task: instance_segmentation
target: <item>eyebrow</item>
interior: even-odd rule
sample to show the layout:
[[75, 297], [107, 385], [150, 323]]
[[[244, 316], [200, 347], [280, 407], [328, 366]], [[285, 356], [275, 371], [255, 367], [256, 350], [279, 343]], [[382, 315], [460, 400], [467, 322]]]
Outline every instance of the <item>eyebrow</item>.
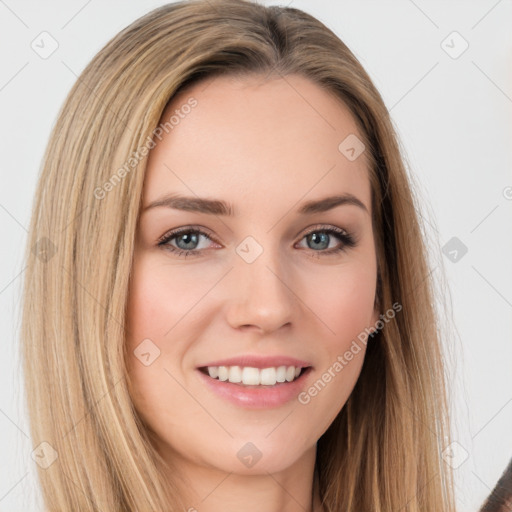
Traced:
[[[224, 216], [235, 216], [235, 210], [232, 205], [222, 200], [193, 197], [181, 196], [173, 194], [168, 194], [152, 202], [143, 208], [143, 212], [160, 207], [165, 207], [179, 210], [209, 214]], [[344, 205], [352, 205], [360, 208], [369, 214], [368, 210], [363, 202], [353, 195], [348, 193], [331, 196], [317, 200], [313, 200], [306, 202], [298, 209], [298, 213], [304, 215], [326, 212], [336, 207]]]

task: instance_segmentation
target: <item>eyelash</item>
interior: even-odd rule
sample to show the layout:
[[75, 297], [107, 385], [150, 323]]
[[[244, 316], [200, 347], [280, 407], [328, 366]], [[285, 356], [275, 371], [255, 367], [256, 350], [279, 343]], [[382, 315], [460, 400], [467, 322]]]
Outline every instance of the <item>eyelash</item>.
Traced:
[[[356, 245], [356, 241], [352, 235], [345, 230], [332, 226], [329, 227], [321, 226], [312, 229], [304, 234], [301, 240], [313, 233], [325, 233], [336, 237], [343, 243], [338, 247], [333, 249], [317, 251], [311, 250], [314, 253], [318, 253], [318, 258], [321, 255], [329, 256], [334, 255], [353, 247]], [[184, 227], [168, 232], [158, 239], [157, 245], [175, 254], [179, 257], [186, 257], [190, 255], [196, 256], [200, 255], [201, 250], [185, 250], [169, 245], [169, 242], [180, 235], [187, 234], [199, 234], [204, 236], [211, 241], [215, 241], [204, 230], [188, 227]]]

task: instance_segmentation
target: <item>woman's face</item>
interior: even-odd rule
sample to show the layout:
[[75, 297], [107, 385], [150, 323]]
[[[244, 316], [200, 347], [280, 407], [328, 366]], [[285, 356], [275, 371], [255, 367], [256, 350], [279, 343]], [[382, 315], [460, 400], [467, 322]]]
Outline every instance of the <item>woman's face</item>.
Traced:
[[[129, 295], [127, 352], [131, 393], [136, 408], [156, 439], [160, 452], [175, 462], [239, 473], [274, 473], [315, 454], [315, 444], [345, 404], [359, 376], [366, 346], [357, 339], [375, 325], [376, 258], [371, 219], [371, 193], [361, 135], [348, 108], [309, 80], [295, 75], [264, 82], [263, 77], [220, 77], [196, 84], [175, 97], [164, 113], [162, 124], [174, 116], [156, 138], [149, 157]], [[344, 195], [348, 200], [323, 200]]]

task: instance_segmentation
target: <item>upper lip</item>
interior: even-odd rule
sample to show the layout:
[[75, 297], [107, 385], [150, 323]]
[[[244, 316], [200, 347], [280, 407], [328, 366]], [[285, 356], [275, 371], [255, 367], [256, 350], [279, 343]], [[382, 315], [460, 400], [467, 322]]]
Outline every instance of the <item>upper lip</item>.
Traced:
[[217, 360], [199, 366], [199, 368], [204, 367], [235, 366], [261, 368], [277, 367], [281, 366], [310, 367], [312, 363], [292, 357], [286, 356], [268, 356], [246, 355]]

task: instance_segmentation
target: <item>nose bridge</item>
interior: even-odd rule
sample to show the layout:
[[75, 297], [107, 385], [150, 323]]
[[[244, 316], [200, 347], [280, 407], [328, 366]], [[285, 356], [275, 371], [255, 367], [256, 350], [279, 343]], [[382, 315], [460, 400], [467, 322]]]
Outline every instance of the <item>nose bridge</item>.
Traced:
[[234, 268], [231, 277], [232, 286], [230, 290], [231, 297], [228, 313], [228, 321], [234, 327], [246, 326], [251, 325], [268, 332], [275, 330], [292, 321], [296, 300], [290, 286], [287, 282], [290, 274], [287, 270], [285, 255], [281, 254], [279, 246], [270, 246], [269, 242], [265, 246], [250, 235], [235, 248]]

